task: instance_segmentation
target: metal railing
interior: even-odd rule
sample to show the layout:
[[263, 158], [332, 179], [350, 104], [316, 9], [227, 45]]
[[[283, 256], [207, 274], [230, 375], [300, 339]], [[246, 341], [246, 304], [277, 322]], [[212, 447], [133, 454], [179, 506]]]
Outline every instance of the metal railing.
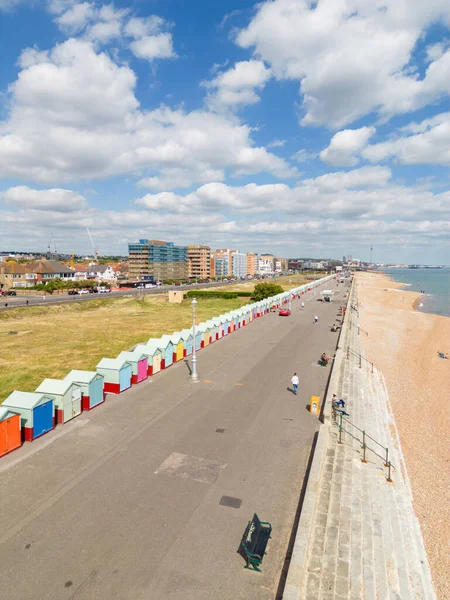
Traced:
[[362, 329], [358, 324], [357, 328], [358, 332], [358, 334], [359, 336], [361, 331], [363, 333], [367, 336], [369, 336], [369, 334], [366, 330]]
[[[338, 443], [342, 445], [342, 432], [345, 432], [360, 443], [363, 451], [363, 455], [361, 462], [366, 463], [368, 462], [366, 458], [366, 451], [368, 450], [384, 461], [384, 465], [388, 470], [387, 482], [392, 482], [391, 474], [391, 470], [395, 468], [389, 459], [389, 448], [385, 447], [372, 437], [345, 417], [344, 413], [334, 406], [333, 407], [333, 419], [339, 429], [339, 434]], [[366, 438], [369, 439], [385, 451], [383, 456], [370, 447], [366, 443]], [[362, 433], [362, 440], [358, 437], [354, 435], [343, 426], [343, 422], [356, 429]], [[336, 420], [339, 415], [339, 422]]]
[[349, 360], [351, 354], [359, 359], [359, 368], [363, 367], [362, 366], [362, 360], [363, 360], [371, 366], [371, 371], [373, 374], [374, 370], [374, 364], [359, 353], [354, 351], [348, 346], [347, 347], [346, 359]]

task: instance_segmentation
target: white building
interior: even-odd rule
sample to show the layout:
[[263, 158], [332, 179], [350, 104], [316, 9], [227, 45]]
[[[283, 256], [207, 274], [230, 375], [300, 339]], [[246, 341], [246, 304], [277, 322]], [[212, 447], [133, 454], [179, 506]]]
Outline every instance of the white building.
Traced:
[[260, 275], [273, 275], [274, 271], [274, 259], [273, 255], [260, 255], [258, 263], [258, 271]]
[[237, 251], [232, 254], [232, 275], [235, 277], [246, 277], [247, 273], [247, 254]]

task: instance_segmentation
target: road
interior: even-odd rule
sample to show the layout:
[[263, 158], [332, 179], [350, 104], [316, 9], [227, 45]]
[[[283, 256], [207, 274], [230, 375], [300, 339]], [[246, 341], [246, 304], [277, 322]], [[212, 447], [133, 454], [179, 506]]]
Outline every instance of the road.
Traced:
[[[211, 287], [235, 285], [245, 282], [236, 281], [232, 282], [211, 282], [207, 284], [203, 283], [193, 284], [181, 286], [162, 286], [154, 288], [144, 289], [122, 289], [100, 294], [81, 294], [73, 296], [65, 295], [57, 295], [53, 296], [48, 294], [36, 296], [23, 295], [0, 297], [0, 310], [9, 310], [13, 308], [32, 306], [42, 306], [50, 304], [57, 304], [73, 302], [83, 302], [95, 300], [101, 298], [106, 298], [139, 295], [149, 295], [166, 293], [170, 290], [180, 291], [183, 290], [187, 291], [195, 289], [203, 289]], [[268, 281], [276, 283], [276, 279], [269, 279]], [[256, 279], [253, 283], [259, 283]], [[27, 300], [29, 304], [26, 304]]]
[[[110, 600], [274, 600], [318, 418], [305, 410], [311, 395], [323, 396], [329, 369], [316, 365], [322, 351], [333, 354], [337, 337], [329, 331], [341, 302], [319, 303], [310, 291], [306, 296], [305, 311], [296, 300], [290, 318], [271, 313], [198, 352], [199, 384], [189, 382], [188, 362], [183, 361], [119, 396], [108, 395], [106, 403], [0, 460], [0, 568], [1, 596], [7, 600], [97, 600], [104, 597]], [[261, 573], [247, 571], [237, 550], [248, 520], [256, 513], [274, 526]], [[298, 397], [288, 391], [293, 370], [298, 371], [300, 386]], [[235, 508], [223, 504], [223, 495], [237, 499]], [[337, 299], [345, 293], [342, 285]]]

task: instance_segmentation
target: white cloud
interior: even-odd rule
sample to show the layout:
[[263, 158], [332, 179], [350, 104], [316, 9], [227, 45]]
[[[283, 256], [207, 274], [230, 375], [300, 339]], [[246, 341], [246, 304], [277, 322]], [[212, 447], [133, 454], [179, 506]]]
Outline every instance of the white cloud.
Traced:
[[301, 149], [295, 153], [292, 157], [292, 159], [297, 161], [301, 163], [306, 162], [313, 159], [317, 157], [317, 154], [306, 150], [307, 149]]
[[169, 33], [162, 33], [152, 36], [146, 36], [130, 43], [130, 49], [137, 58], [145, 59], [151, 61], [157, 59], [170, 58], [174, 58], [176, 55], [173, 48], [172, 35]]
[[277, 140], [274, 140], [268, 144], [267, 145], [268, 148], [271, 148], [284, 147], [286, 143], [286, 140], [281, 140], [275, 139]]
[[219, 73], [213, 80], [206, 82], [202, 82], [204, 86], [211, 90], [207, 99], [207, 103], [210, 108], [221, 111], [240, 106], [253, 104], [258, 102], [260, 98], [256, 92], [262, 90], [272, 75], [270, 70], [266, 68], [263, 62], [254, 60], [238, 62], [233, 67], [226, 71]]
[[56, 22], [62, 30], [70, 34], [76, 33], [84, 29], [89, 22], [95, 18], [95, 12], [94, 5], [87, 2], [75, 4], [62, 14], [55, 19]]
[[394, 157], [400, 164], [430, 164], [450, 166], [450, 113], [442, 113], [419, 124], [413, 123], [403, 129], [407, 131], [417, 132], [416, 134], [386, 141], [381, 143], [367, 146], [361, 153], [365, 158], [373, 162], [379, 162]]
[[281, 177], [296, 175], [284, 160], [260, 147], [255, 147], [251, 138], [251, 128], [235, 119], [203, 110], [188, 113], [163, 107], [150, 111], [142, 111], [134, 94], [136, 76], [128, 65], [118, 66], [106, 53], [96, 51], [93, 45], [85, 40], [70, 39], [47, 52], [25, 51], [21, 59], [22, 69], [16, 81], [10, 87], [12, 111], [9, 120], [0, 125], [0, 176], [38, 182], [59, 184], [80, 179], [95, 179], [133, 173], [143, 180], [150, 178], [152, 190], [159, 184], [163, 189], [169, 186], [173, 173], [186, 186], [205, 181], [204, 172], [223, 179], [226, 171], [235, 176], [265, 172]]
[[160, 16], [153, 15], [145, 18], [131, 18], [125, 26], [125, 32], [127, 35], [136, 39], [145, 37], [149, 35], [154, 35], [160, 33], [166, 23]]
[[375, 132], [375, 127], [363, 127], [355, 130], [348, 129], [340, 131], [333, 136], [328, 147], [320, 152], [320, 157], [322, 161], [333, 166], [355, 166], [360, 160], [354, 155], [358, 153], [367, 145], [370, 138]]
[[56, 189], [38, 190], [32, 189], [26, 186], [17, 186], [8, 189], [0, 193], [0, 198], [5, 204], [16, 208], [31, 209], [47, 211], [54, 211], [62, 213], [70, 213], [79, 211], [87, 208], [87, 200], [81, 195], [68, 189]]
[[244, 48], [253, 48], [256, 57], [267, 62], [278, 79], [299, 80], [303, 97], [303, 125], [329, 125], [338, 129], [373, 111], [378, 111], [383, 119], [419, 108], [448, 93], [450, 81], [448, 59], [445, 54], [436, 58], [429, 66], [424, 79], [420, 80], [410, 64], [411, 56], [417, 42], [431, 24], [442, 19], [442, 24], [450, 25], [450, 5], [448, 0], [355, 0], [338, 1], [333, 0], [279, 0], [259, 4], [251, 23], [236, 36], [237, 43]]

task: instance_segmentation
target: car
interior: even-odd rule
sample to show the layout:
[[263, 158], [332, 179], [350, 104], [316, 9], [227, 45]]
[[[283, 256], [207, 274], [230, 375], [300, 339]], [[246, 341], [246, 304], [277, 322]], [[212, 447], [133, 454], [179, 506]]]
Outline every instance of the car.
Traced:
[[7, 296], [17, 296], [17, 295], [16, 291], [12, 290], [10, 290], [7, 292]]
[[96, 288], [92, 287], [89, 288], [89, 293], [98, 293], [98, 290]]
[[291, 311], [288, 309], [280, 309], [279, 312], [279, 316], [289, 316], [291, 315]]
[[68, 295], [78, 295], [79, 292], [76, 290], [69, 290], [68, 293]]
[[81, 294], [87, 294], [89, 293], [87, 289], [80, 289], [78, 293]]
[[111, 289], [107, 287], [99, 287], [98, 290], [99, 293], [106, 293], [111, 292]]

